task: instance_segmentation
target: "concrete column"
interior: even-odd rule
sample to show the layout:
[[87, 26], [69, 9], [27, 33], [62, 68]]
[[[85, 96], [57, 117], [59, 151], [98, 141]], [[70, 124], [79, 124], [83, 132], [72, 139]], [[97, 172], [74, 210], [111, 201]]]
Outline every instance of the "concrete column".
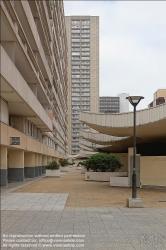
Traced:
[[42, 174], [46, 174], [47, 158], [47, 156], [46, 155], [42, 155]]
[[35, 159], [35, 153], [29, 152], [24, 152], [24, 167], [25, 165], [24, 170], [25, 178], [34, 178], [35, 176], [35, 168], [36, 164]]
[[9, 150], [8, 153], [9, 157], [8, 162], [8, 180], [11, 181], [24, 181], [24, 151], [22, 150]]
[[0, 149], [0, 187], [6, 187], [8, 186], [7, 173], [7, 148], [6, 146], [2, 146], [1, 144]]
[[48, 163], [53, 161], [53, 157], [49, 156], [47, 156], [47, 163]]
[[38, 154], [38, 163], [39, 167], [38, 165], [39, 169], [39, 176], [42, 175], [42, 155], [40, 154]]
[[35, 154], [35, 177], [38, 177], [39, 175], [39, 169], [38, 158], [38, 154]]

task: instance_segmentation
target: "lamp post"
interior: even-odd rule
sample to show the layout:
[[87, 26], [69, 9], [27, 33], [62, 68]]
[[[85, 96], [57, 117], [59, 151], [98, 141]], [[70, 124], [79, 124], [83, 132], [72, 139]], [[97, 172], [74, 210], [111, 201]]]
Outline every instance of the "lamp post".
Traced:
[[133, 133], [133, 166], [132, 183], [132, 198], [134, 198], [135, 199], [137, 195], [136, 194], [136, 107], [143, 98], [144, 100], [144, 97], [140, 96], [130, 96], [126, 98], [132, 105], [134, 108], [134, 116]]

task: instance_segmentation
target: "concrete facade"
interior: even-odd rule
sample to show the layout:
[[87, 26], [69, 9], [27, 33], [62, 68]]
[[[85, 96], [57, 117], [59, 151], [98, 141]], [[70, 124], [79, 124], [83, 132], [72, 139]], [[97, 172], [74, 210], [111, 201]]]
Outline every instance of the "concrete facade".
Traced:
[[80, 128], [85, 131], [89, 131], [89, 127], [84, 125], [79, 122], [79, 118], [78, 109], [83, 110], [95, 112], [98, 112], [99, 108], [99, 17], [95, 16], [66, 16], [66, 25], [68, 44], [68, 78], [69, 82], [68, 115], [68, 121], [69, 129], [68, 127], [69, 149], [69, 155], [78, 155], [80, 147], [79, 144], [79, 132]]
[[[166, 142], [166, 103], [149, 109], [141, 110], [137, 111], [136, 116], [136, 165], [137, 187], [145, 187], [166, 188]], [[117, 154], [120, 153], [127, 153], [128, 155], [126, 162], [129, 180], [129, 186], [132, 187], [131, 178], [132, 180], [133, 166], [133, 112], [118, 114], [102, 114], [86, 112], [80, 112], [80, 120], [98, 132], [99, 133], [81, 132], [82, 140], [85, 146], [88, 141], [88, 147], [90, 147], [90, 142], [104, 147], [98, 147], [98, 151], [104, 151]], [[91, 154], [89, 149], [84, 153], [87, 157]]]
[[[68, 93], [67, 56], [67, 40], [63, 5], [62, 1], [44, 1], [26, 1], [2, 1], [1, 6], [1, 96], [0, 100], [1, 108], [0, 113], [1, 119], [0, 123], [1, 129], [1, 146], [2, 152], [1, 167], [1, 186], [7, 186], [7, 181], [24, 181], [25, 178], [32, 178], [45, 174], [45, 168], [49, 160], [57, 160], [60, 158], [67, 158], [68, 150], [67, 125], [67, 97]], [[12, 137], [16, 137], [20, 139], [19, 145], [11, 144]]]
[[149, 108], [155, 107], [164, 103], [166, 103], [166, 89], [158, 89], [153, 95], [153, 101], [148, 105], [148, 109]]

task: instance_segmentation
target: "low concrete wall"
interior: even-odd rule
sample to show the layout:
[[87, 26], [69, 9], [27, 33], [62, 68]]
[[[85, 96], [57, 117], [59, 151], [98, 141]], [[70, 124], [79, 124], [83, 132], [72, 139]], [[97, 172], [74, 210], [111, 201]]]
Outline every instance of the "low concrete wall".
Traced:
[[128, 177], [110, 177], [110, 186], [114, 186], [125, 187], [129, 187], [129, 181]]
[[46, 169], [46, 177], [60, 177], [60, 169], [56, 170], [50, 170]]
[[140, 159], [140, 178], [141, 186], [144, 187], [166, 187], [166, 156], [141, 156]]
[[68, 168], [70, 168], [68, 166], [64, 166], [63, 168], [61, 165], [60, 170], [60, 172], [68, 172]]
[[83, 165], [81, 168], [81, 174], [85, 174], [85, 173], [87, 170]]
[[123, 176], [127, 176], [127, 172], [85, 172], [85, 180], [94, 181], [101, 181], [110, 182], [110, 177], [113, 176], [111, 177]]

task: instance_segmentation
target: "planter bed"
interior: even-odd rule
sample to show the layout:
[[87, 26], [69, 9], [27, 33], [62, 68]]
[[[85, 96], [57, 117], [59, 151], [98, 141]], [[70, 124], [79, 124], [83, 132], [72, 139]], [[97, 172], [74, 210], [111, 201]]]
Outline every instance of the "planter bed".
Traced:
[[60, 170], [62, 172], [68, 172], [69, 167], [67, 166], [62, 167], [61, 165]]
[[121, 177], [115, 176], [117, 177], [110, 177], [110, 186], [121, 187], [129, 187], [129, 181], [128, 177]]
[[86, 170], [87, 171], [85, 167], [83, 165], [81, 168], [81, 174], [85, 174]]
[[60, 176], [60, 169], [56, 170], [52, 170], [46, 169], [46, 177], [54, 177], [59, 178]]
[[85, 172], [85, 180], [94, 181], [101, 181], [110, 182], [110, 177], [125, 176], [127, 176], [127, 172]]

